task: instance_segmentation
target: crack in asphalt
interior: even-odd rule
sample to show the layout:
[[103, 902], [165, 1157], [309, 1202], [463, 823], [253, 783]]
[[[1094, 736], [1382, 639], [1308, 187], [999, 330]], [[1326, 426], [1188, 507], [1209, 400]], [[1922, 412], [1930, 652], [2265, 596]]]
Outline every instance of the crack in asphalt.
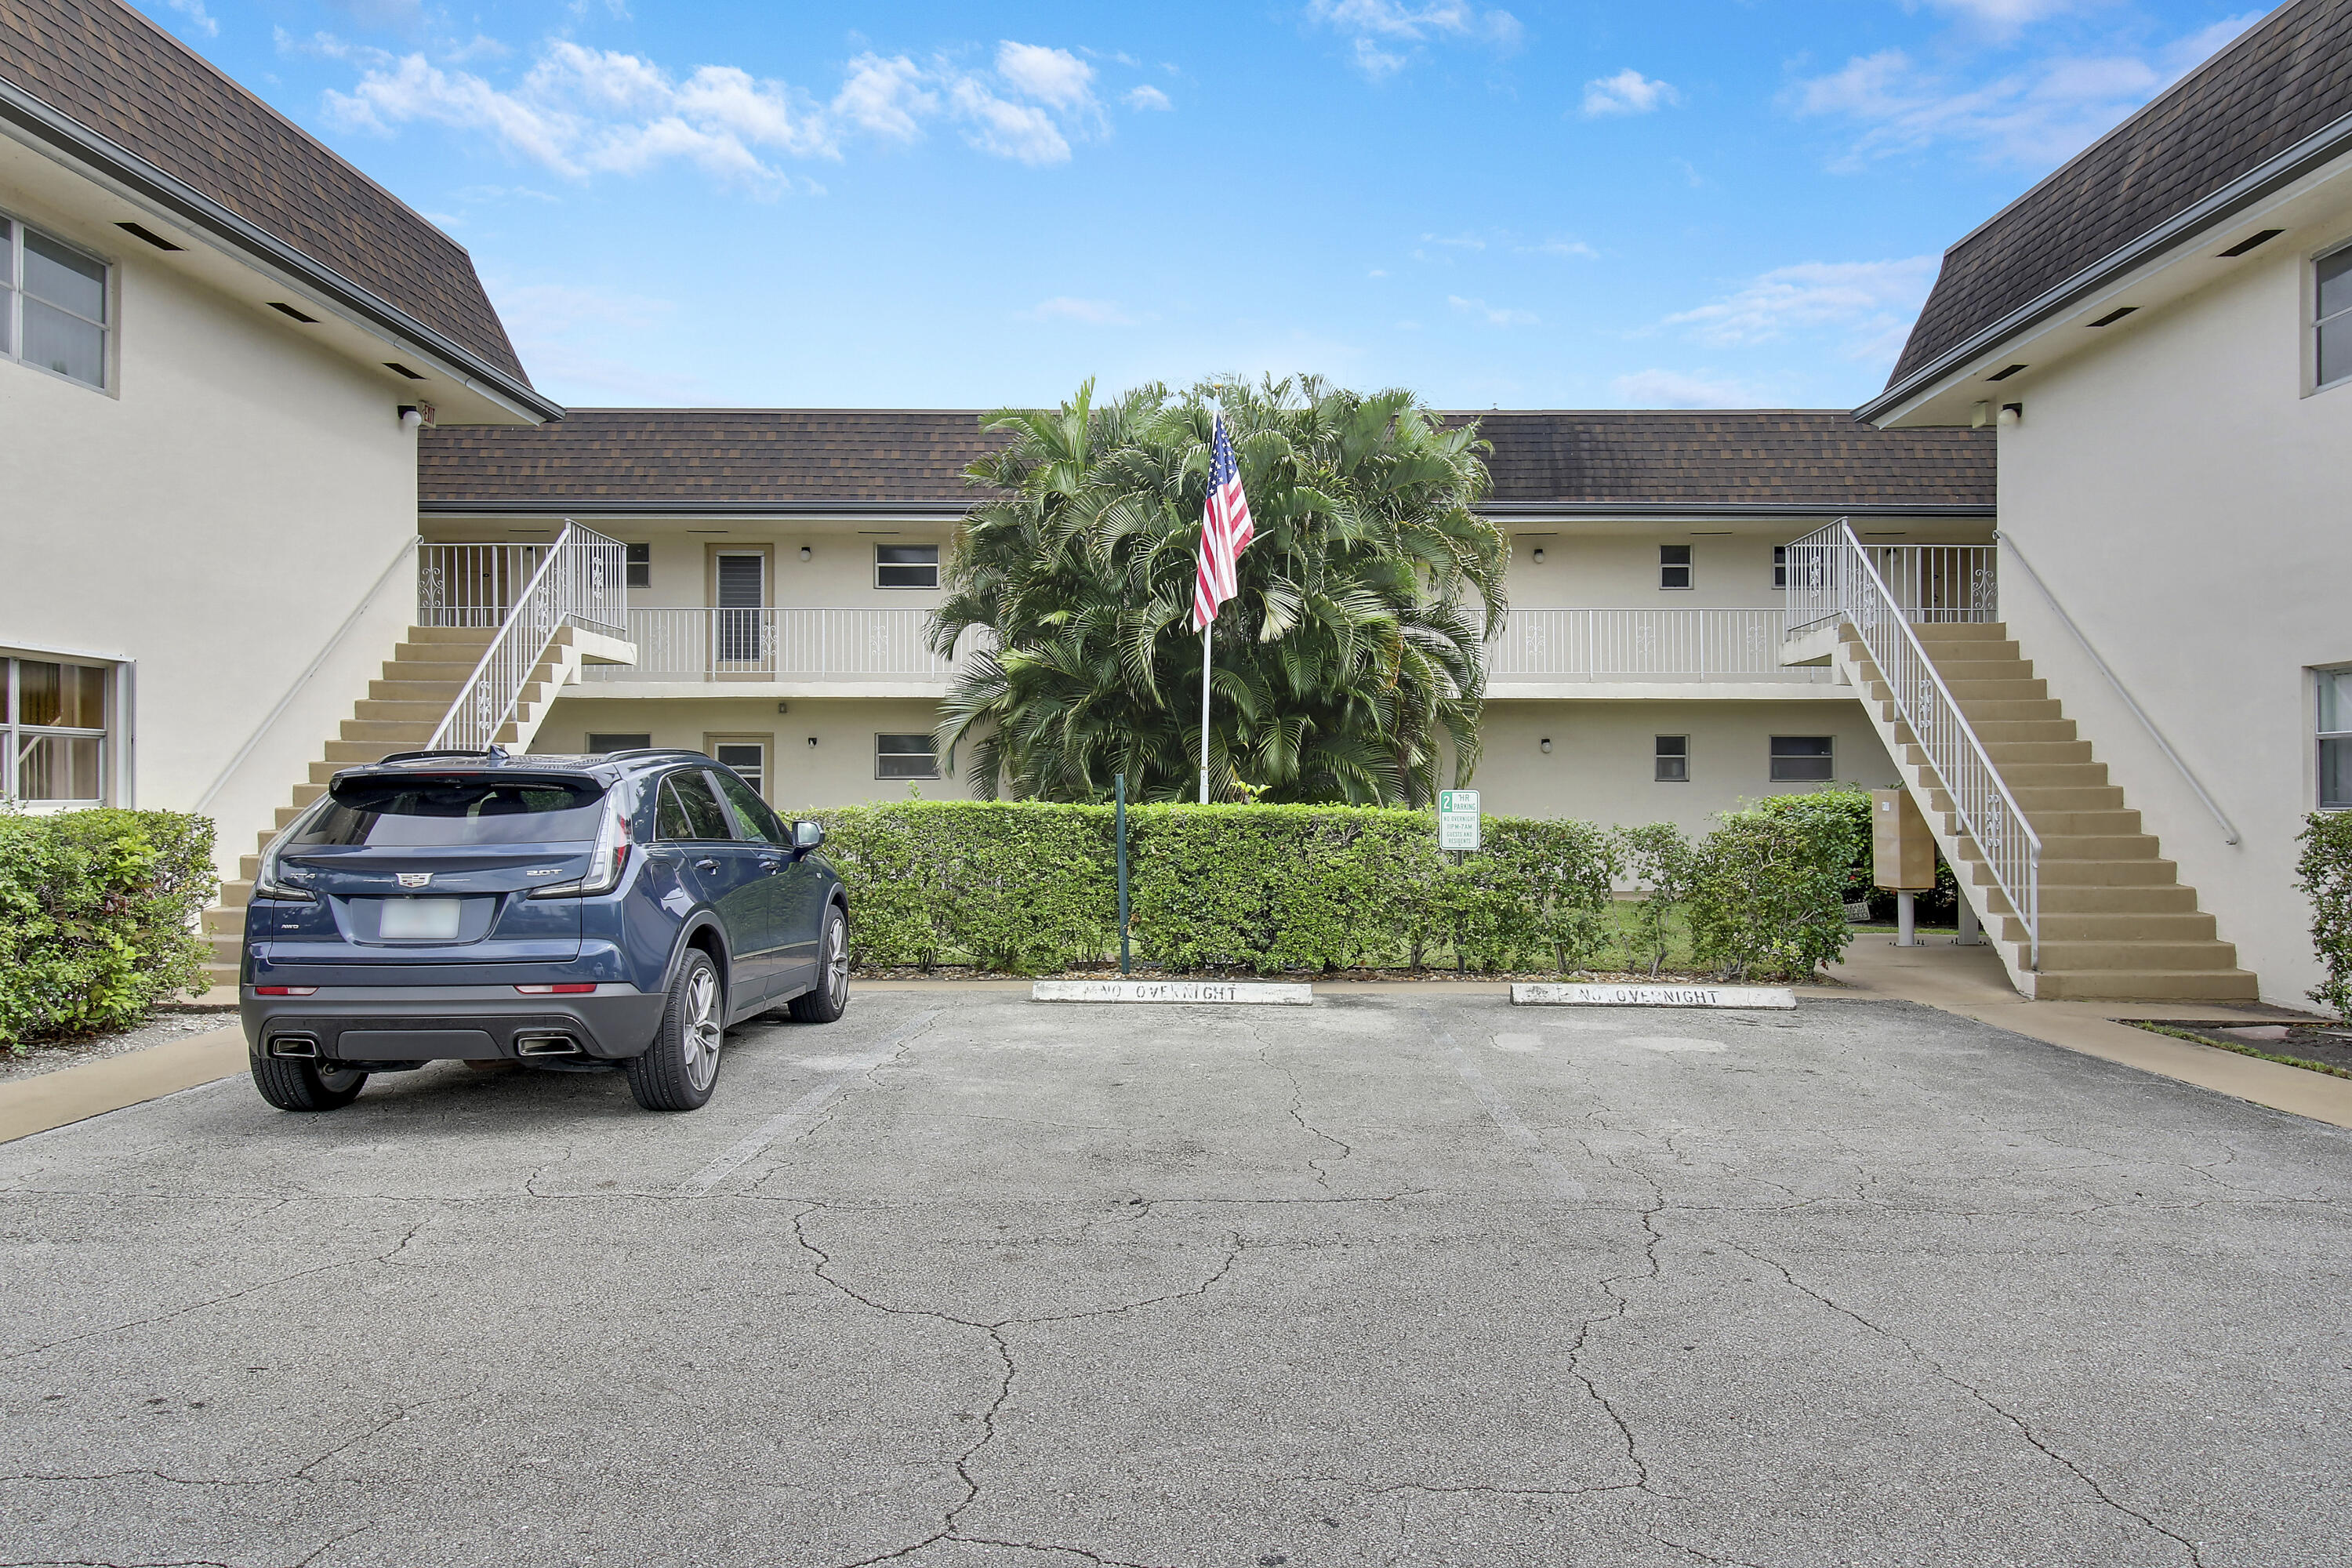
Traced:
[[915, 1014], [880, 1041], [852, 1060], [850, 1065], [812, 1088], [786, 1110], [771, 1117], [712, 1158], [677, 1186], [675, 1196], [702, 1198], [789, 1133], [795, 1137], [809, 1129], [794, 1123], [821, 1122], [829, 1117], [831, 1102], [854, 1081], [862, 1079], [869, 1088], [875, 1086], [874, 1075], [895, 1059], [907, 1045], [925, 1032], [945, 1011], [936, 1008]]
[[2199, 1544], [2110, 1494], [2097, 1479], [2042, 1437], [2029, 1422], [1952, 1372], [1906, 1337], [1802, 1283], [1782, 1262], [1736, 1242], [1726, 1242], [1736, 1250], [1778, 1273], [1790, 1288], [1897, 1346], [1937, 1378], [1965, 1394], [1987, 1410], [2012, 1426], [2031, 1447], [2074, 1476], [2100, 1503], [2129, 1518], [2179, 1546], [2193, 1568], [2205, 1568]]
[[[1265, 1039], [1253, 1018], [1248, 1026], [1251, 1036], [1259, 1041], [1258, 1058], [1261, 1065], [1282, 1075], [1290, 1087], [1290, 1100], [1286, 1110], [1292, 1121], [1309, 1135], [1336, 1148], [1341, 1161], [1352, 1156], [1352, 1148], [1348, 1142], [1326, 1131], [1307, 1120], [1304, 1113], [1304, 1090], [1295, 1071], [1288, 1068], [1273, 1062], [1269, 1055], [1272, 1046]], [[1319, 1186], [1328, 1191], [1330, 1186], [1329, 1174], [1321, 1160], [1310, 1157], [1307, 1162]]]

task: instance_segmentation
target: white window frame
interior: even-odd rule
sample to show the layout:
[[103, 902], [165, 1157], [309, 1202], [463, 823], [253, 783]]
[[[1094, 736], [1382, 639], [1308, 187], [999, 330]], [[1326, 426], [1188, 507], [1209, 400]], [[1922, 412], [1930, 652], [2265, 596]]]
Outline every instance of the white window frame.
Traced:
[[776, 752], [775, 737], [772, 732], [707, 732], [704, 737], [704, 753], [733, 769], [740, 775], [743, 770], [719, 757], [719, 747], [756, 747], [760, 760], [748, 779], [755, 794], [764, 802], [773, 805], [772, 779]]
[[[1662, 543], [1659, 547], [1659, 590], [1663, 592], [1683, 592], [1696, 590], [1696, 569], [1695, 548], [1687, 543], [1678, 544]], [[1685, 573], [1687, 580], [1680, 584], [1669, 584], [1665, 575], [1674, 570]], [[1685, 552], [1685, 559], [1678, 563], [1666, 560], [1666, 551], [1680, 550]]]
[[[628, 587], [651, 589], [651, 564], [650, 543], [646, 541], [624, 543], [625, 585]], [[645, 579], [640, 583], [635, 575], [642, 568]]]
[[[2336, 677], [2352, 676], [2352, 667], [2315, 667], [2313, 689], [2315, 737], [2311, 773], [2314, 808], [2320, 811], [2352, 811], [2352, 801], [2332, 804], [2323, 799], [2326, 771], [2326, 742], [2334, 741], [2352, 742], [2352, 729], [2326, 730], [2326, 686]], [[2352, 721], [2352, 712], [2337, 715], [2339, 724]]]
[[876, 732], [875, 737], [875, 778], [895, 782], [936, 780], [943, 777], [940, 756], [934, 738], [929, 735], [919, 737], [929, 744], [930, 771], [927, 773], [888, 773], [883, 770], [883, 760], [886, 755], [897, 757], [911, 757], [919, 753], [908, 752], [884, 752], [881, 743], [886, 740], [903, 740], [914, 737], [908, 732]]
[[[1690, 761], [1690, 735], [1654, 735], [1654, 782], [1685, 784], [1691, 782]], [[1664, 770], [1669, 762], [1679, 764], [1680, 773], [1671, 775]], [[1664, 748], [1668, 742], [1675, 742], [1680, 748], [1679, 752], [1670, 752]]]
[[[919, 542], [876, 542], [873, 547], [874, 585], [878, 591], [937, 591], [940, 585], [941, 566], [940, 544]], [[929, 549], [934, 556], [930, 563], [931, 581], [928, 584], [891, 584], [883, 582], [882, 575], [885, 565], [880, 554], [886, 549]], [[903, 570], [919, 568], [923, 563], [888, 563], [890, 566]]]
[[1777, 590], [1785, 590], [1788, 585], [1788, 552], [1790, 546], [1783, 544], [1777, 544], [1772, 547], [1772, 558], [1773, 587]]
[[2306, 270], [2310, 291], [2309, 324], [2306, 334], [2314, 394], [2352, 383], [2352, 367], [2331, 380], [2320, 380], [2324, 365], [2321, 352], [2321, 329], [2339, 321], [2352, 328], [2352, 303], [2326, 317], [2320, 314], [2319, 268], [2325, 263], [2352, 252], [2352, 242], [2339, 243], [2312, 256]]
[[[111, 259], [62, 237], [43, 225], [30, 224], [9, 209], [0, 207], [0, 217], [10, 228], [0, 253], [0, 332], [5, 332], [5, 348], [0, 348], [0, 357], [37, 374], [108, 396], [113, 393], [115, 378], [116, 268]], [[25, 238], [27, 232], [37, 232], [44, 238], [98, 265], [102, 269], [101, 298], [107, 320], [93, 321], [50, 301], [41, 302], [97, 328], [100, 335], [100, 380], [96, 384], [23, 357], [25, 290], [23, 287]]]
[[[113, 803], [117, 721], [121, 706], [121, 666], [101, 660], [30, 651], [0, 653], [0, 689], [5, 689], [5, 719], [0, 719], [0, 801], [28, 812], [42, 813], [102, 806]], [[100, 726], [31, 725], [25, 722], [20, 665], [25, 663], [56, 664], [71, 668], [96, 668], [101, 672]], [[93, 739], [99, 743], [95, 773], [100, 794], [90, 798], [27, 800], [19, 795], [19, 771], [23, 752], [30, 742], [47, 737], [72, 740]]]

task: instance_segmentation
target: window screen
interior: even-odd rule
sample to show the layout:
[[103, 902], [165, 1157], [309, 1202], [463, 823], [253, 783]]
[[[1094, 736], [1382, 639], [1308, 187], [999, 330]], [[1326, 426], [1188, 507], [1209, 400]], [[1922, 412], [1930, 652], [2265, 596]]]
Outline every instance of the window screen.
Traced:
[[1832, 737], [1775, 736], [1770, 739], [1769, 777], [1772, 782], [1826, 782], [1833, 777], [1833, 756]]
[[665, 840], [730, 840], [733, 837], [703, 772], [694, 771], [670, 774], [663, 780], [658, 799], [656, 837]]
[[714, 741], [709, 748], [710, 755], [742, 777], [763, 798], [767, 793], [765, 743], [758, 741]]
[[1660, 563], [1660, 586], [1662, 590], [1676, 590], [1690, 589], [1694, 585], [1692, 547], [1685, 545], [1662, 545], [1659, 550]]
[[926, 734], [883, 734], [877, 737], [877, 777], [882, 779], [935, 779], [940, 776], [932, 736]]
[[2315, 383], [2324, 385], [2352, 377], [2352, 246], [2320, 258], [2315, 264]]
[[650, 588], [650, 547], [649, 543], [625, 543], [625, 585], [632, 588]]
[[934, 589], [939, 586], [940, 547], [935, 544], [877, 544], [876, 549], [876, 582], [877, 587]]
[[1788, 545], [1775, 545], [1772, 552], [1773, 566], [1772, 571], [1773, 587], [1784, 590], [1788, 584]]
[[2318, 671], [2317, 755], [2318, 773], [2317, 805], [2323, 809], [2352, 809], [2352, 668]]
[[0, 353], [99, 389], [107, 385], [108, 267], [104, 261], [14, 220], [0, 220]]
[[1684, 735], [1659, 735], [1654, 740], [1654, 779], [1658, 782], [1688, 782], [1688, 737]]

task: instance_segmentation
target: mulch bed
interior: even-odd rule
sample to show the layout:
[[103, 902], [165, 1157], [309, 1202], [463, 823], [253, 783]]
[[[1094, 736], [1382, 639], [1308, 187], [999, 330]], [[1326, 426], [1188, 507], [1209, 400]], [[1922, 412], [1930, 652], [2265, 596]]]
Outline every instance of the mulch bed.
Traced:
[[[1138, 963], [1129, 977], [1142, 979], [1277, 980], [1295, 982], [1412, 982], [1438, 983], [1569, 982], [1603, 984], [1717, 984], [1721, 979], [1717, 973], [1665, 968], [1654, 976], [1649, 972], [1580, 971], [1565, 973], [1549, 970], [1527, 972], [1483, 971], [1459, 972], [1451, 968], [1353, 968], [1332, 971], [1279, 970], [1260, 974], [1244, 969], [1171, 971]], [[963, 965], [857, 967], [853, 978], [867, 980], [981, 981], [1033, 980], [1096, 980], [1120, 977], [1114, 963], [1020, 976]], [[1823, 973], [1801, 984], [1832, 986], [1841, 983]], [[1786, 980], [1758, 979], [1754, 984], [1790, 984]]]
[[2119, 1019], [2138, 1028], [2352, 1079], [2352, 1027], [2318, 1021], [2279, 1020], [2269, 1022], [2233, 1020], [2215, 1022], [2175, 1020]]

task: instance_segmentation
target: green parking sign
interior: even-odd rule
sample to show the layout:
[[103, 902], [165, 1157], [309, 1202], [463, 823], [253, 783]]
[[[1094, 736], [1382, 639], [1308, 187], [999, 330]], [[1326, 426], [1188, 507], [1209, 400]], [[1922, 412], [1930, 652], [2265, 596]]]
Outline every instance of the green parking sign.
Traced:
[[1476, 851], [1481, 847], [1479, 792], [1473, 790], [1445, 790], [1439, 793], [1439, 819], [1440, 850]]

